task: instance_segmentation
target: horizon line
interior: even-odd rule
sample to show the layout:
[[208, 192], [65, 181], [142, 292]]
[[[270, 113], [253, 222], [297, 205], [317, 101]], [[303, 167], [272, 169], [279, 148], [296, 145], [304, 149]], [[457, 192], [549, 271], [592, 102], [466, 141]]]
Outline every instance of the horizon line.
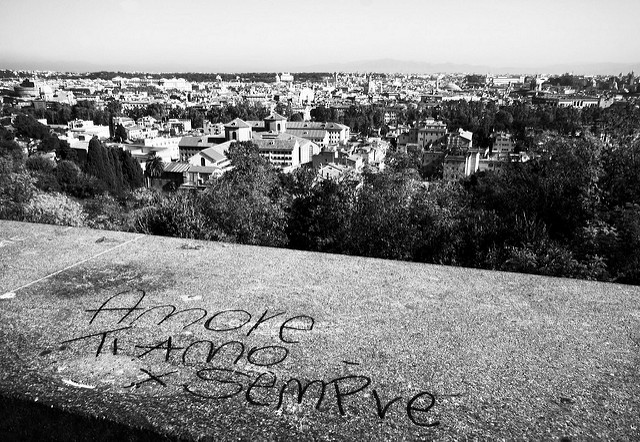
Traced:
[[[428, 75], [465, 73], [470, 74], [533, 74], [559, 74], [570, 73], [576, 75], [618, 75], [617, 71], [625, 65], [633, 72], [635, 68], [640, 69], [640, 61], [632, 62], [577, 62], [548, 64], [543, 66], [502, 66], [498, 67], [486, 65], [450, 62], [427, 62], [382, 58], [374, 60], [365, 60], [349, 62], [331, 62], [292, 69], [256, 69], [252, 68], [240, 69], [203, 70], [153, 69], [146, 70], [137, 68], [101, 68], [93, 66], [86, 69], [70, 68], [56, 69], [40, 68], [30, 68], [0, 67], [0, 70], [19, 72], [35, 72], [89, 74], [93, 73], [108, 72], [131, 74], [137, 73], [154, 74], [234, 74], [299, 73], [367, 73]], [[398, 63], [398, 70], [394, 70], [390, 63]], [[438, 70], [450, 66], [452, 70]], [[601, 71], [596, 73], [586, 73], [597, 70]], [[603, 73], [609, 67], [609, 72]], [[73, 65], [74, 61], [67, 64]]]

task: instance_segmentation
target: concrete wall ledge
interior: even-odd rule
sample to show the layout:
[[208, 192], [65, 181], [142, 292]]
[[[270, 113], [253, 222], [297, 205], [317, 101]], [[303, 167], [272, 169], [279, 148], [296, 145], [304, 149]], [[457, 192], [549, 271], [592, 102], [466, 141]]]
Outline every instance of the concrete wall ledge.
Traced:
[[0, 221], [0, 439], [108, 440], [457, 440], [462, 439], [637, 440], [640, 430], [640, 287], [487, 271], [85, 229]]

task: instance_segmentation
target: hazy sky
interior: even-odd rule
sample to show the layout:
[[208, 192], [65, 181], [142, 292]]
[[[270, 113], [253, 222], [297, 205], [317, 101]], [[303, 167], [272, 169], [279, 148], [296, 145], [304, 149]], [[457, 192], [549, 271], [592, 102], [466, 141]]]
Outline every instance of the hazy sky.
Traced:
[[438, 63], [446, 62], [496, 66], [535, 66], [561, 63], [640, 62], [640, 0], [279, 0], [99, 0], [3, 0], [0, 10], [0, 68], [26, 68], [83, 70], [114, 69], [157, 71], [298, 71], [318, 65], [387, 58], [410, 61]]

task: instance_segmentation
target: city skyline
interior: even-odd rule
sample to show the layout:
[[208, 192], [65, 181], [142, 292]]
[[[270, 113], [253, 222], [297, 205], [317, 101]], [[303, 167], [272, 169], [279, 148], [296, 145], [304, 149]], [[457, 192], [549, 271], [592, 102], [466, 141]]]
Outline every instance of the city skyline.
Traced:
[[482, 71], [506, 69], [528, 71], [537, 67], [554, 67], [557, 71], [572, 70], [571, 66], [610, 65], [613, 73], [627, 66], [631, 69], [640, 63], [640, 33], [634, 19], [640, 12], [640, 3], [630, 0], [613, 0], [604, 5], [593, 0], [538, 1], [534, 4], [518, 0], [492, 0], [439, 2], [410, 0], [391, 2], [376, 0], [305, 2], [283, 0], [276, 4], [247, 0], [240, 6], [197, 0], [181, 5], [166, 1], [124, 0], [112, 3], [93, 1], [80, 2], [68, 0], [53, 2], [29, 0], [3, 5], [4, 14], [0, 20], [0, 48], [2, 68], [83, 71], [110, 70], [163, 72], [220, 72], [344, 70], [367, 66], [364, 70], [389, 71], [376, 65], [397, 63], [428, 70], [429, 66], [468, 66], [470, 70]]

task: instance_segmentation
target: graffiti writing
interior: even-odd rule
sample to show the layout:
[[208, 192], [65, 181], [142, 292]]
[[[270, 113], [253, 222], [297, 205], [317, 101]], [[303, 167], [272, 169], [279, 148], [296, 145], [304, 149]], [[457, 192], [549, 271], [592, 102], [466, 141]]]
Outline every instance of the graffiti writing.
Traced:
[[[81, 343], [90, 347], [97, 357], [105, 353], [130, 355], [138, 359], [166, 363], [177, 369], [158, 372], [140, 368], [144, 378], [122, 386], [126, 389], [136, 390], [151, 385], [162, 388], [173, 385], [197, 400], [220, 401], [235, 398], [251, 406], [281, 409], [288, 403], [312, 403], [315, 409], [323, 411], [333, 409], [341, 416], [345, 416], [351, 402], [371, 409], [371, 416], [386, 419], [391, 410], [402, 410], [408, 421], [420, 427], [434, 427], [440, 424], [430, 413], [437, 401], [431, 393], [422, 391], [406, 396], [396, 396], [385, 399], [379, 389], [373, 388], [373, 379], [365, 374], [350, 374], [328, 379], [300, 379], [296, 377], [287, 378], [272, 371], [296, 354], [295, 349], [308, 342], [316, 322], [312, 316], [304, 314], [288, 315], [286, 311], [265, 311], [253, 312], [239, 308], [229, 308], [212, 311], [201, 307], [180, 309], [173, 304], [151, 305], [144, 290], [119, 292], [109, 297], [98, 308], [87, 309], [89, 326], [100, 329], [63, 341], [64, 344]], [[156, 329], [162, 333], [151, 342], [144, 342], [142, 338], [133, 336], [133, 331], [140, 327]], [[251, 340], [261, 340], [261, 334], [272, 339], [267, 345], [251, 345]], [[354, 361], [342, 361], [345, 366], [357, 370], [360, 364]], [[178, 335], [169, 331], [176, 328], [185, 332]], [[189, 375], [186, 382], [184, 377], [185, 370]]]

